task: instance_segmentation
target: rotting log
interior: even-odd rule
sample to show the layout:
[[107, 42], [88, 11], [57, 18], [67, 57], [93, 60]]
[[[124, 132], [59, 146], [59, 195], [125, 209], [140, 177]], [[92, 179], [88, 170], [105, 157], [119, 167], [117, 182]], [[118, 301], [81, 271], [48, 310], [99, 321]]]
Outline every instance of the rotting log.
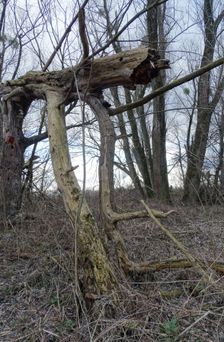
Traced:
[[30, 96], [28, 97], [35, 99], [40, 98], [45, 99], [44, 95], [46, 86], [54, 87], [60, 89], [60, 93], [66, 97], [66, 104], [71, 102], [77, 94], [77, 91], [74, 80], [74, 74], [76, 75], [79, 93], [88, 91], [89, 93], [94, 92], [115, 86], [122, 85], [131, 89], [135, 88], [136, 84], [148, 84], [152, 79], [158, 75], [159, 70], [169, 68], [169, 60], [160, 59], [156, 51], [149, 48], [141, 47], [116, 54], [92, 60], [87, 63], [83, 64], [61, 70], [48, 72], [31, 71], [16, 80], [7, 81], [1, 88], [3, 92], [9, 92], [13, 89], [20, 87]]
[[[129, 220], [139, 218], [145, 218], [150, 216], [146, 210], [138, 210], [140, 211], [125, 212], [121, 213], [113, 212], [112, 216], [112, 220], [114, 223], [116, 222]], [[151, 210], [153, 214], [156, 218], [167, 218], [170, 214], [175, 213], [175, 210], [171, 210], [167, 212], [163, 212], [159, 210], [153, 209], [151, 209]]]

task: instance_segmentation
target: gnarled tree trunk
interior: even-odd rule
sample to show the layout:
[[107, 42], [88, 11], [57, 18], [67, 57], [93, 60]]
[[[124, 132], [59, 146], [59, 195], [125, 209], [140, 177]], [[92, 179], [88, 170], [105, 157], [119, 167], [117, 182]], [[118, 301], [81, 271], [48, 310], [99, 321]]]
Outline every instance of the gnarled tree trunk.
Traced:
[[49, 137], [54, 174], [60, 191], [61, 191], [67, 212], [77, 231], [77, 249], [78, 261], [79, 279], [81, 283], [84, 294], [87, 298], [94, 298], [94, 296], [109, 293], [117, 287], [117, 282], [110, 263], [108, 259], [95, 222], [88, 206], [84, 198], [81, 207], [80, 202], [82, 199], [80, 188], [72, 167], [68, 149], [63, 106], [59, 106], [63, 99], [59, 91], [47, 90], [48, 112], [48, 123]]
[[[81, 283], [83, 292], [86, 298], [95, 298], [95, 296], [110, 293], [117, 289], [117, 281], [112, 268], [101, 237], [97, 227], [86, 202], [82, 195], [70, 161], [65, 127], [64, 106], [77, 99], [77, 92], [86, 100], [91, 99], [90, 105], [96, 114], [100, 125], [102, 150], [100, 166], [100, 171], [102, 195], [102, 207], [104, 214], [104, 227], [116, 243], [119, 259], [125, 266], [129, 263], [121, 236], [116, 228], [116, 221], [136, 217], [136, 213], [121, 216], [113, 211], [113, 171], [114, 135], [113, 126], [107, 110], [103, 105], [102, 96], [102, 89], [113, 86], [122, 85], [133, 88], [137, 84], [146, 84], [157, 75], [151, 65], [151, 57], [156, 65], [158, 58], [154, 50], [141, 48], [130, 51], [126, 51], [116, 55], [90, 61], [86, 64], [54, 72], [30, 72], [16, 80], [8, 81], [3, 90], [6, 95], [5, 100], [10, 100], [12, 104], [11, 114], [15, 112], [18, 117], [19, 113], [17, 109], [23, 108], [22, 104], [26, 98], [32, 101], [36, 99], [47, 99], [48, 115], [48, 133], [50, 144], [53, 167], [58, 186], [62, 194], [67, 212], [75, 229], [74, 242], [77, 263], [75, 269], [77, 277]], [[169, 61], [160, 61], [157, 72], [161, 68], [167, 67]], [[140, 217], [148, 213], [137, 212]], [[97, 113], [98, 108], [100, 103], [101, 112]], [[76, 81], [74, 83], [74, 72]], [[14, 105], [19, 107], [14, 109]]]

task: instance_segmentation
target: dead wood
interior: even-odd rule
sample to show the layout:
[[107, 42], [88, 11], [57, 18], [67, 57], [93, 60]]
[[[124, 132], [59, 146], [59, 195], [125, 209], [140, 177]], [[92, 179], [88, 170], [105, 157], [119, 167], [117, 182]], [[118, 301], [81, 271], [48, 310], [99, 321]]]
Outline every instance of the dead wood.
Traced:
[[99, 92], [97, 91], [115, 86], [122, 85], [129, 88], [134, 89], [136, 84], [148, 84], [153, 78], [157, 76], [160, 69], [169, 68], [169, 60], [161, 60], [155, 50], [148, 48], [140, 47], [142, 48], [133, 49], [109, 56], [98, 58], [83, 64], [82, 61], [79, 65], [61, 70], [49, 72], [35, 71], [31, 71], [16, 80], [7, 81], [5, 84], [1, 85], [2, 94], [8, 94], [15, 95], [11, 92], [19, 87], [31, 100], [38, 99], [45, 99], [45, 93], [48, 88], [57, 89], [66, 99], [66, 105], [77, 98], [77, 91], [74, 80], [74, 73], [76, 74], [77, 82], [79, 88], [78, 91], [84, 93]]
[[77, 289], [79, 291], [78, 282], [78, 278], [82, 285], [85, 296], [90, 294], [97, 295], [106, 293], [109, 290], [114, 290], [117, 286], [117, 282], [110, 263], [108, 259], [93, 217], [85, 200], [83, 200], [81, 209], [79, 206], [81, 195], [81, 191], [71, 163], [68, 147], [63, 106], [59, 105], [62, 99], [60, 93], [53, 91], [47, 91], [48, 113], [48, 121], [49, 139], [54, 172], [58, 187], [62, 194], [67, 213], [71, 220], [74, 230], [73, 238], [76, 243], [74, 249], [75, 259], [79, 261], [75, 268], [75, 278]]
[[[126, 212], [122, 213], [112, 212], [111, 215], [112, 221], [115, 223], [120, 221], [124, 221], [132, 219], [149, 217], [149, 213], [147, 211], [141, 210], [140, 211]], [[151, 209], [152, 212], [154, 217], [159, 218], [167, 218], [170, 214], [175, 213], [175, 210], [171, 210], [167, 212], [163, 212], [155, 209]]]
[[[128, 271], [142, 273], [140, 272], [157, 271], [161, 271], [167, 269], [183, 269], [188, 268], [197, 267], [196, 263], [187, 259], [181, 259], [177, 260], [167, 259], [169, 260], [150, 262], [143, 262], [138, 264], [136, 263], [130, 264], [130, 267]], [[215, 271], [219, 273], [224, 273], [224, 263], [222, 262], [205, 261], [198, 259], [197, 260], [204, 269], [210, 269]]]

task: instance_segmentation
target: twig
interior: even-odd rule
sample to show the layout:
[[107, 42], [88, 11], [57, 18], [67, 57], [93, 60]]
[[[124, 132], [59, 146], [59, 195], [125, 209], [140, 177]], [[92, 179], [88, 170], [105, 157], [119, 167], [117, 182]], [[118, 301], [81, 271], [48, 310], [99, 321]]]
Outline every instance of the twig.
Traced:
[[189, 326], [177, 336], [177, 339], [181, 337], [186, 334], [186, 333], [192, 329], [192, 327], [193, 327], [199, 322], [209, 315], [209, 314], [212, 312], [208, 311], [204, 313], [204, 315], [199, 318]]

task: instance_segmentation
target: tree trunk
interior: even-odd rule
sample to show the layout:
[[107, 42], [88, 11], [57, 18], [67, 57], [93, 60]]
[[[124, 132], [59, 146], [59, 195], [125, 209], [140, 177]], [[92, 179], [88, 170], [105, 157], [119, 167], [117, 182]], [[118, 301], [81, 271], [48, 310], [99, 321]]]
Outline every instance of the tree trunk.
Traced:
[[[127, 110], [128, 118], [130, 123], [132, 135], [133, 149], [135, 158], [140, 172], [142, 176], [145, 189], [144, 190], [146, 194], [146, 197], [150, 198], [153, 194], [152, 183], [150, 176], [150, 172], [149, 171], [145, 153], [140, 141], [135, 115], [133, 110]], [[129, 103], [131, 102], [131, 95], [129, 90], [125, 88], [125, 94], [126, 102]]]
[[148, 167], [149, 172], [151, 181], [153, 185], [153, 162], [151, 145], [150, 140], [150, 130], [147, 126], [145, 113], [144, 108], [144, 106], [139, 106], [141, 107], [136, 108], [138, 116], [140, 117], [140, 124], [142, 136], [142, 142], [146, 158], [146, 162]]
[[[153, 153], [153, 185], [155, 194], [158, 199], [170, 202], [170, 197], [169, 188], [167, 168], [166, 151], [166, 129], [165, 106], [165, 96], [163, 95], [154, 99], [153, 104], [153, 109], [154, 113], [153, 118], [152, 143]], [[155, 88], [158, 88], [164, 85], [164, 82], [162, 76], [158, 76], [159, 80], [155, 84]]]
[[[115, 139], [113, 123], [111, 122], [108, 111], [102, 104], [100, 100], [92, 96], [87, 96], [86, 100], [89, 105], [95, 114], [97, 118], [99, 125], [101, 137], [100, 172], [100, 181], [101, 185], [100, 189], [101, 203], [101, 209], [104, 216], [104, 223], [106, 228], [107, 236], [111, 239], [115, 246], [117, 259], [119, 266], [123, 269], [125, 273], [132, 271], [142, 270], [146, 271], [148, 263], [135, 263], [129, 259], [126, 247], [122, 237], [117, 227], [117, 222], [133, 218], [142, 217], [146, 215], [147, 211], [118, 213], [113, 210], [113, 207], [111, 202], [113, 186], [113, 163]], [[151, 212], [158, 217], [167, 217], [172, 211], [166, 214], [153, 210]]]
[[[153, 186], [155, 194], [157, 198], [166, 201], [170, 201], [169, 185], [168, 180], [167, 168], [166, 151], [166, 127], [165, 104], [165, 95], [163, 94], [156, 97], [153, 101], [153, 120], [152, 139], [153, 161]], [[164, 31], [164, 22], [166, 6], [164, 3], [162, 7], [156, 8], [151, 9], [147, 14], [148, 36], [149, 42], [152, 42], [152, 47], [159, 51], [163, 59], [165, 57], [166, 43], [165, 44], [166, 39]], [[165, 71], [161, 71], [157, 78], [156, 78], [152, 84], [153, 91], [165, 85], [166, 80]], [[148, 0], [148, 5], [152, 2]]]
[[[223, 87], [223, 79], [217, 88], [212, 100], [211, 101], [210, 71], [200, 76], [198, 86], [197, 118], [197, 122], [194, 139], [188, 153], [188, 159], [187, 168], [184, 185], [184, 190], [183, 201], [188, 202], [193, 202], [199, 198], [201, 174], [205, 156], [210, 124], [212, 115], [221, 95], [221, 91], [220, 87]], [[216, 40], [216, 34], [221, 17], [223, 18], [224, 14], [222, 13], [215, 21], [213, 17], [213, 1], [209, 0], [204, 0], [204, 14], [205, 36], [204, 42], [205, 44], [203, 56], [201, 62], [201, 68], [213, 60], [213, 58]]]
[[130, 264], [127, 251], [122, 237], [117, 227], [116, 216], [120, 216], [113, 210], [113, 169], [114, 153], [115, 141], [114, 128], [106, 108], [104, 108], [100, 100], [91, 96], [86, 99], [91, 108], [95, 114], [99, 124], [101, 137], [100, 164], [100, 187], [101, 205], [101, 209], [104, 220], [105, 230], [109, 239], [114, 243], [116, 251], [115, 251], [118, 262], [122, 270], [127, 270]]
[[22, 126], [24, 117], [28, 109], [29, 105], [25, 98], [18, 98], [10, 99], [11, 98], [3, 100], [1, 110], [3, 123], [2, 132], [2, 147], [0, 165], [1, 200], [0, 209], [5, 218], [14, 217], [18, 212], [21, 206], [22, 194], [22, 174], [24, 163], [24, 156], [25, 146], [22, 131]]
[[65, 125], [64, 113], [63, 106], [59, 106], [63, 99], [59, 91], [47, 90], [48, 112], [48, 125], [50, 146], [53, 166], [54, 171], [59, 190], [61, 191], [67, 212], [77, 232], [77, 240], [76, 244], [77, 248], [79, 277], [85, 297], [88, 298], [94, 298], [94, 296], [109, 293], [117, 287], [117, 282], [110, 263], [108, 259], [95, 222], [87, 204], [84, 198], [80, 209], [80, 202], [82, 197], [79, 185], [72, 168], [68, 148]]

